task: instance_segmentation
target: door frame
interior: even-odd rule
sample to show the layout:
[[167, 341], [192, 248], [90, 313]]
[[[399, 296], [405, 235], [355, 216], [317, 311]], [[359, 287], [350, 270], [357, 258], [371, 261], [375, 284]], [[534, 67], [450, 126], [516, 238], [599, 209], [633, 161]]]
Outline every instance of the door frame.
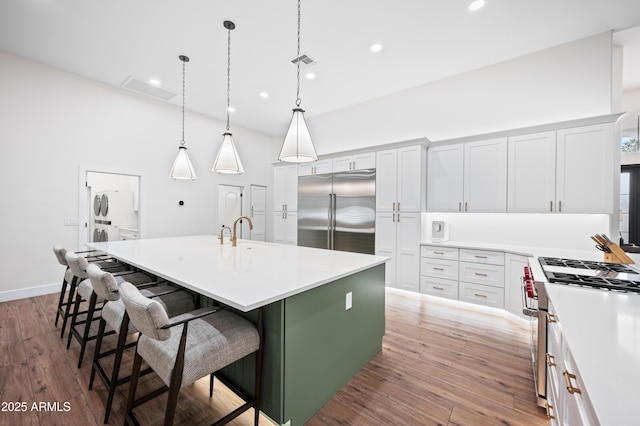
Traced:
[[[138, 221], [137, 225], [138, 231], [138, 238], [142, 237], [142, 173], [132, 170], [101, 166], [83, 165], [79, 165], [78, 172], [78, 250], [84, 250], [86, 242], [89, 242], [87, 231], [89, 224], [90, 215], [88, 214], [91, 207], [87, 202], [88, 197], [87, 192], [87, 173], [90, 172], [138, 177]], [[91, 204], [91, 199], [88, 203]]]

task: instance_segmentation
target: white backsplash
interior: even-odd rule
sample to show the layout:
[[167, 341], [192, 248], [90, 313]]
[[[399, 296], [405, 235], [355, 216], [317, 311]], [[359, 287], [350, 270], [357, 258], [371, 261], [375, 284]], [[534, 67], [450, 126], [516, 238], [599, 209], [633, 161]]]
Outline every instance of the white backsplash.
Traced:
[[[449, 242], [504, 244], [507, 245], [541, 247], [552, 247], [564, 249], [590, 250], [594, 248], [594, 244], [589, 237], [597, 233], [609, 234], [610, 230], [609, 215], [603, 214], [545, 214], [469, 213], [422, 213], [422, 242], [427, 243], [431, 241], [431, 221], [438, 220], [448, 222]], [[614, 242], [618, 241], [618, 235], [608, 235]]]

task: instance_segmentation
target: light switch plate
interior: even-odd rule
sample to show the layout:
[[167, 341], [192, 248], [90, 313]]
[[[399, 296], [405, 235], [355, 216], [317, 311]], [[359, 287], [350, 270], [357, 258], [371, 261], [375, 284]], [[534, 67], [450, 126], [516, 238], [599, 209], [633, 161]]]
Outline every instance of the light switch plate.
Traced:
[[352, 292], [348, 292], [347, 294], [346, 292], [346, 303], [345, 310], [348, 310], [352, 308]]

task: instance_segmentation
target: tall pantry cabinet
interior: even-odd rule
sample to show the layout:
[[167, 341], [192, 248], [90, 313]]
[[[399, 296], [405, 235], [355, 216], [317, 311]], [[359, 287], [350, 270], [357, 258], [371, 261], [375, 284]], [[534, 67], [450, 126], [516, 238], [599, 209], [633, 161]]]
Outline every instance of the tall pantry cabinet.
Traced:
[[425, 210], [426, 160], [426, 149], [421, 145], [408, 146], [376, 152], [376, 231], [375, 254], [392, 258], [386, 265], [385, 279], [387, 286], [419, 292], [420, 243], [421, 237], [421, 211]]
[[298, 169], [298, 165], [292, 165], [274, 167], [274, 223], [273, 238], [274, 242], [284, 244], [297, 245], [297, 229]]

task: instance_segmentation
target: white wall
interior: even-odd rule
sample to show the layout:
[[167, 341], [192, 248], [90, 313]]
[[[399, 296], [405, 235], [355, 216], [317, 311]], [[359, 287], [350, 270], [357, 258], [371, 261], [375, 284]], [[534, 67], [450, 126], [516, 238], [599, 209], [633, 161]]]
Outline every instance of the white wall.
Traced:
[[[141, 230], [146, 238], [216, 232], [217, 183], [267, 185], [270, 192], [273, 182], [271, 161], [275, 161], [273, 138], [232, 125], [233, 136], [247, 173], [239, 176], [218, 175], [210, 171], [225, 128], [225, 123], [187, 111], [185, 127], [185, 139], [198, 176], [197, 181], [174, 181], [168, 175], [178, 148], [181, 132], [181, 112], [179, 107], [74, 75], [0, 52], [0, 124], [3, 151], [0, 157], [1, 202], [0, 233], [0, 301], [13, 290], [21, 290], [61, 282], [63, 271], [52, 253], [52, 246], [57, 243], [77, 251], [78, 227], [64, 225], [64, 218], [78, 218], [78, 172], [80, 166], [94, 166], [98, 168], [133, 171], [141, 174]], [[272, 199], [269, 195], [267, 208], [271, 210]], [[186, 202], [182, 208], [178, 204], [180, 199]], [[272, 230], [268, 220], [268, 239]]]
[[319, 154], [362, 148], [399, 141], [424, 137], [435, 141], [612, 113], [612, 34], [608, 32], [531, 54], [380, 98], [342, 110], [311, 117], [307, 119]]

